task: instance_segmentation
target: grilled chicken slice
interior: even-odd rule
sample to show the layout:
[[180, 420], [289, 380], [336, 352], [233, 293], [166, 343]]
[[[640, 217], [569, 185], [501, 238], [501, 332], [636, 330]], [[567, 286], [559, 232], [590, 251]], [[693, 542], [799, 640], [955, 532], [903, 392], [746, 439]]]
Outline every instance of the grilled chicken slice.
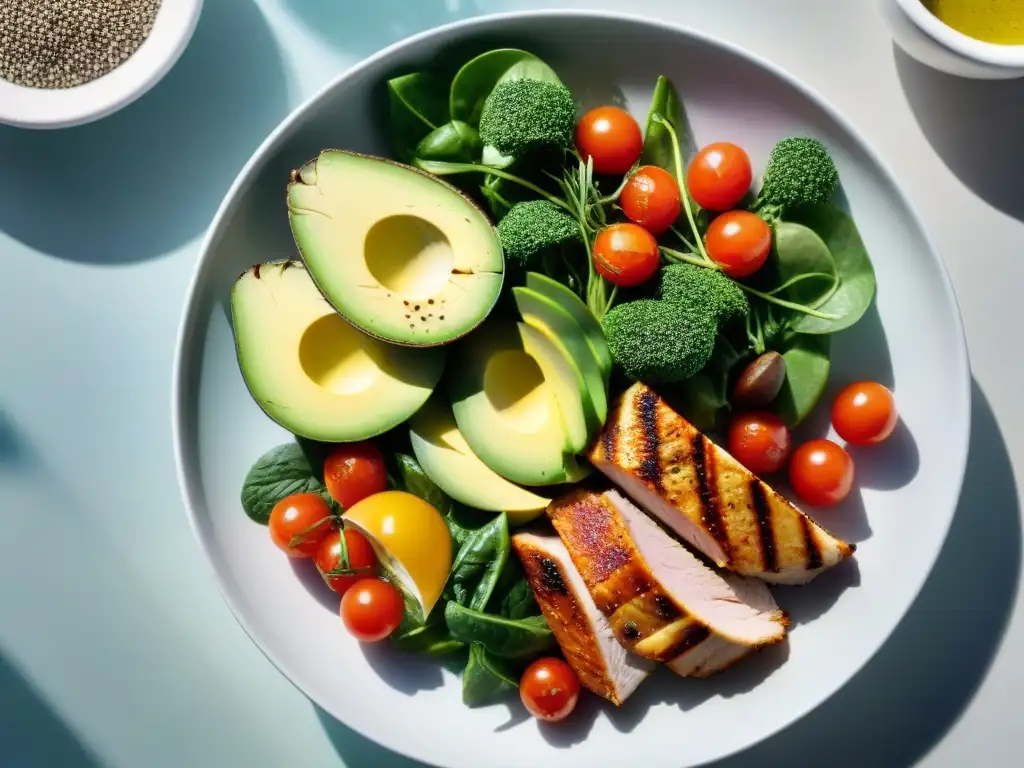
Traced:
[[624, 392], [609, 415], [604, 432], [587, 453], [587, 458], [604, 474], [665, 525], [719, 566], [741, 574], [783, 584], [806, 584], [819, 573], [853, 554], [856, 547], [831, 535], [675, 412], [649, 386], [638, 382]]
[[616, 640], [607, 619], [596, 607], [580, 575], [574, 566], [564, 545], [557, 536], [520, 533], [512, 537], [512, 545], [523, 564], [527, 578], [545, 618], [570, 665], [584, 687], [619, 707], [654, 669], [654, 663], [626, 651]]
[[615, 490], [599, 493], [579, 488], [553, 501], [546, 510], [598, 609], [607, 616], [615, 636], [624, 647], [643, 658], [666, 663], [682, 676], [704, 676], [723, 669], [757, 648], [784, 640], [788, 620], [762, 581], [712, 569]]

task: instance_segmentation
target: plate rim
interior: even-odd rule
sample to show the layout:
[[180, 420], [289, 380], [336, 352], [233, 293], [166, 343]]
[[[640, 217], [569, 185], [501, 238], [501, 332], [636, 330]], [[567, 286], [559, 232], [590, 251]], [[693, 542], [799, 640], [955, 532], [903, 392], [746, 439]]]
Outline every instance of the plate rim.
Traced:
[[952, 354], [960, 371], [960, 404], [966, 417], [956, 456], [955, 496], [936, 547], [895, 624], [878, 645], [839, 687], [799, 709], [788, 723], [749, 742], [728, 749], [716, 757], [690, 764], [694, 768], [721, 760], [762, 743], [806, 717], [845, 687], [886, 645], [918, 599], [947, 538], [963, 492], [972, 424], [972, 372], [961, 308], [945, 260], [920, 213], [907, 194], [891, 167], [851, 119], [818, 91], [780, 65], [736, 43], [678, 22], [662, 20], [644, 13], [575, 9], [537, 9], [481, 14], [424, 29], [393, 42], [338, 73], [289, 112], [252, 153], [224, 195], [204, 235], [187, 289], [175, 345], [171, 393], [172, 443], [177, 479], [189, 525], [221, 596], [240, 627], [271, 664], [302, 695], [350, 729], [383, 748], [417, 762], [426, 762], [423, 757], [379, 739], [378, 733], [348, 724], [327, 705], [302, 688], [286, 670], [286, 665], [260, 644], [230, 593], [208, 542], [201, 534], [196, 513], [197, 500], [204, 497], [197, 477], [191, 477], [182, 451], [187, 434], [182, 398], [195, 364], [186, 365], [186, 348], [199, 329], [194, 308], [212, 263], [210, 255], [221, 239], [223, 226], [237, 208], [242, 194], [252, 183], [270, 151], [291, 134], [312, 109], [329, 91], [405, 48], [436, 36], [485, 30], [501, 23], [546, 19], [594, 19], [650, 27], [711, 45], [738, 57], [782, 80], [818, 107], [860, 146], [904, 205], [938, 271], [946, 300], [953, 309], [958, 330]]

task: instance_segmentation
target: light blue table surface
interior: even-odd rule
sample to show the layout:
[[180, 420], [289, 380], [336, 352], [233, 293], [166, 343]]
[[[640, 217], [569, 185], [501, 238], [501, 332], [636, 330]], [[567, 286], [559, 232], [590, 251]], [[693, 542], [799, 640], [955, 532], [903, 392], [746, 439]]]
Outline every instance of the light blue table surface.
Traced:
[[[16, 767], [183, 766], [412, 766], [326, 717], [275, 671], [240, 629], [219, 595], [187, 525], [176, 483], [170, 436], [170, 375], [182, 300], [204, 230], [239, 168], [277, 122], [319, 87], [365, 55], [410, 33], [468, 15], [544, 4], [497, 0], [208, 0], [195, 36], [180, 62], [153, 91], [117, 115], [88, 126], [45, 134], [0, 128], [0, 537], [0, 765]], [[643, 13], [684, 22], [753, 47], [805, 78], [845, 109], [906, 177], [909, 194], [932, 223], [976, 211], [970, 231], [940, 222], [950, 266], [964, 308], [976, 376], [972, 453], [965, 493], [948, 543], [924, 592], [887, 646], [846, 687], [803, 721], [721, 766], [904, 766], [923, 758], [929, 765], [961, 765], [964, 754], [991, 765], [1016, 752], [1015, 719], [1008, 712], [1023, 690], [1019, 666], [997, 652], [1017, 596], [1022, 541], [1012, 459], [1024, 446], [1004, 444], [990, 399], [999, 400], [1003, 431], [1024, 427], [1017, 401], [1021, 365], [987, 341], [1010, 311], [1012, 294], [978, 286], [973, 258], [999, 259], [1020, 237], [1024, 198], [1009, 193], [1006, 159], [979, 149], [990, 175], [963, 148], [1013, 137], [1000, 127], [949, 128], [943, 116], [960, 114], [944, 100], [957, 88], [969, 111], [1023, 101], [1024, 90], [970, 91], [897, 55], [869, 3], [635, 1], [627, 8], [610, 2], [570, 3]], [[954, 727], [996, 657], [1001, 673], [970, 708], [970, 723]], [[1010, 284], [1022, 278], [1019, 258], [1002, 273]], [[1010, 382], [996, 372], [999, 361], [1011, 371]], [[1020, 153], [1009, 160], [1019, 179]]]

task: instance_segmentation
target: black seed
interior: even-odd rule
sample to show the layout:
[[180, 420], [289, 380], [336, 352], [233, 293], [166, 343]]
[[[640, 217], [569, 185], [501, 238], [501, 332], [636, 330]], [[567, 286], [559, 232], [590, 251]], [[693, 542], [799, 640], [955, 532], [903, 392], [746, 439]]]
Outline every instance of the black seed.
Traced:
[[426, 322], [426, 317], [422, 316], [420, 318], [422, 322]]
[[434, 299], [428, 299], [428, 304], [433, 305], [434, 303]]
[[444, 320], [444, 315], [440, 315], [439, 318], [440, 320]]
[[418, 304], [414, 306], [414, 310], [417, 311], [421, 310], [420, 309], [420, 305]]

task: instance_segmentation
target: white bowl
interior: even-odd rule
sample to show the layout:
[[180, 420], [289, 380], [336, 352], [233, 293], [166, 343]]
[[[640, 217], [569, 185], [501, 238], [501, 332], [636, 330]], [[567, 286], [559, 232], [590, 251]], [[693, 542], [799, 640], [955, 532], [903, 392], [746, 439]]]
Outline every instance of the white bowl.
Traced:
[[[618, 14], [554, 11], [483, 17], [435, 29], [393, 45], [342, 74], [288, 117], [257, 150], [227, 193], [203, 244], [186, 302], [176, 352], [172, 400], [175, 457], [189, 521], [226, 601], [244, 629], [278, 669], [320, 707], [356, 731], [394, 750], [446, 768], [518, 768], [528, 765], [688, 768], [737, 752], [789, 725], [840, 689], [884, 643], [911, 605], [934, 563], [957, 504], [966, 459], [970, 408], [969, 369], [962, 326], [949, 279], [928, 234], [891, 172], [853, 126], [816, 94], [766, 60], [688, 29]], [[257, 262], [295, 254], [282, 192], [289, 173], [328, 146], [380, 154], [387, 150], [376, 114], [385, 78], [429, 64], [440, 51], [471, 42], [478, 46], [511, 44], [532, 49], [552, 64], [584, 107], [620, 100], [638, 117], [646, 114], [657, 74], [671, 76], [683, 96], [698, 143], [729, 139], [748, 149], [759, 176], [774, 141], [792, 134], [816, 135], [830, 146], [842, 178], [843, 192], [872, 256], [878, 279], [877, 301], [859, 324], [835, 337], [830, 393], [855, 378], [869, 378], [894, 386], [903, 426], [887, 444], [856, 454], [859, 490], [842, 506], [820, 516], [825, 525], [860, 545], [855, 557], [801, 588], [776, 589], [777, 599], [795, 620], [788, 641], [707, 680], [682, 680], [662, 668], [618, 710], [589, 695], [567, 723], [548, 728], [527, 717], [517, 703], [470, 709], [461, 703], [459, 678], [432, 660], [403, 655], [384, 645], [359, 646], [338, 620], [338, 602], [307, 563], [291, 563], [271, 544], [265, 528], [247, 519], [238, 500], [244, 475], [259, 454], [290, 437], [266, 417], [250, 396], [237, 366], [228, 307], [230, 286], [242, 271]], [[818, 408], [818, 432], [827, 432], [827, 400]]]
[[192, 37], [204, 0], [162, 0], [151, 33], [133, 55], [107, 74], [78, 86], [66, 89], [46, 89], [25, 87], [0, 79], [0, 123], [24, 128], [53, 129], [83, 124], [102, 118], [123, 108], [152, 88], [175, 64]]
[[1010, 79], [1024, 76], [1024, 45], [1000, 45], [974, 39], [948, 26], [933, 15], [920, 0], [879, 0], [881, 10], [897, 45], [908, 55], [926, 65], [949, 74], [974, 79]]

